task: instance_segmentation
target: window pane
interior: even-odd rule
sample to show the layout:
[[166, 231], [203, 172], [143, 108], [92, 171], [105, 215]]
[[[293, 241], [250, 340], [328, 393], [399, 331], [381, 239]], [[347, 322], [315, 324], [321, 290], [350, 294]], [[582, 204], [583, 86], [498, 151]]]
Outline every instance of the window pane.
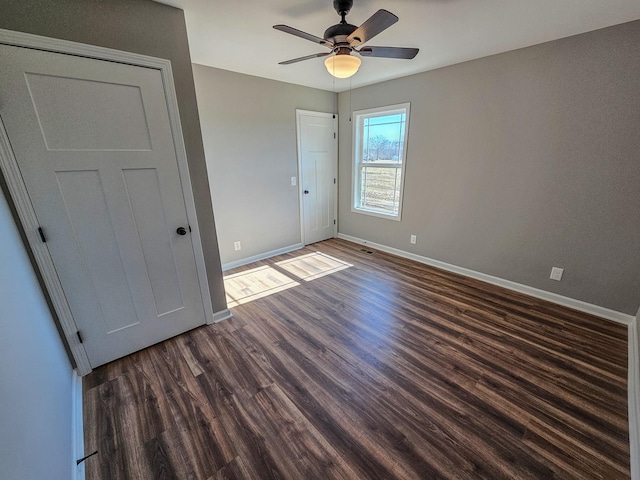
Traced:
[[363, 156], [362, 161], [369, 163], [384, 161], [385, 162], [394, 161], [392, 162], [402, 163], [406, 116], [403, 112], [402, 114], [398, 114], [384, 115], [364, 118], [363, 125], [363, 143], [362, 150]]
[[363, 166], [361, 172], [360, 207], [366, 209], [378, 211], [384, 213], [397, 214], [399, 209], [400, 189], [400, 181], [401, 169], [393, 167], [383, 167]]

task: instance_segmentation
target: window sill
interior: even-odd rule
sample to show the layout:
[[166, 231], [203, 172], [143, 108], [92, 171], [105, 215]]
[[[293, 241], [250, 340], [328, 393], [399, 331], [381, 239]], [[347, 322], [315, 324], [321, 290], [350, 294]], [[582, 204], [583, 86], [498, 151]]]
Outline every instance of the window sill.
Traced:
[[372, 216], [384, 219], [396, 221], [401, 221], [401, 214], [399, 213], [398, 215], [388, 214], [378, 212], [355, 207], [352, 206], [351, 211], [353, 213], [361, 214], [365, 215]]

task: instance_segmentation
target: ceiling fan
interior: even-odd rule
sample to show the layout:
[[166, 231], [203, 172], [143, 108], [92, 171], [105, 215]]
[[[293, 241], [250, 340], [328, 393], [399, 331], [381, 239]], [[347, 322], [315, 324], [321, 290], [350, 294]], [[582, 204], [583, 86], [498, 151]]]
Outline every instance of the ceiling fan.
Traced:
[[361, 61], [358, 57], [350, 55], [354, 52], [361, 56], [407, 59], [413, 59], [420, 49], [414, 48], [370, 46], [360, 46], [368, 41], [398, 21], [398, 17], [383, 9], [377, 11], [359, 27], [347, 23], [345, 18], [353, 6], [353, 0], [334, 0], [333, 5], [341, 19], [340, 23], [331, 26], [324, 33], [324, 39], [286, 25], [274, 25], [273, 28], [330, 48], [331, 52], [323, 52], [280, 62], [281, 66], [319, 57], [329, 57], [324, 61], [329, 73], [338, 78], [348, 78], [358, 71]]

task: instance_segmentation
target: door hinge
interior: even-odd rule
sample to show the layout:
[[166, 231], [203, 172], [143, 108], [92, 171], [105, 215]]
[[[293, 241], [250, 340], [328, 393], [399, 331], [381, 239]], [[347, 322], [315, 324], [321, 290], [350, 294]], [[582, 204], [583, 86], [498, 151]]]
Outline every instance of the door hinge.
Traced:
[[336, 134], [334, 131], [334, 139], [336, 139]]
[[336, 178], [334, 178], [333, 181], [334, 184], [336, 184]]
[[77, 336], [78, 339], [81, 344], [83, 343], [83, 339], [80, 332], [78, 331], [76, 332]]
[[38, 232], [43, 243], [46, 243], [47, 241], [43, 230], [42, 227], [38, 227]]
[[336, 224], [336, 220], [334, 218], [333, 224], [335, 225]]

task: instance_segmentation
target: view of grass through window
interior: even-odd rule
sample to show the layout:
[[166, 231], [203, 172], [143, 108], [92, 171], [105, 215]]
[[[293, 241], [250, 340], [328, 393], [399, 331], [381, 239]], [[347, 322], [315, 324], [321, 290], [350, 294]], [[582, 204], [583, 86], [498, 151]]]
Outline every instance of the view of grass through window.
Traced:
[[363, 166], [361, 193], [361, 207], [374, 210], [381, 210], [397, 214], [399, 206], [399, 192], [400, 170], [397, 168], [386, 168]]

